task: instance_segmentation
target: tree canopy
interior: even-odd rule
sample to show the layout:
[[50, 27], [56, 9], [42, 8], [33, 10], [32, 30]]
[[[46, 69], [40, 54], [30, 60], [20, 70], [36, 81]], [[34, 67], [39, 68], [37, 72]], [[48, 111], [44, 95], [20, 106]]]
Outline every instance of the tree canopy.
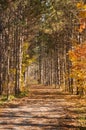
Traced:
[[[78, 87], [76, 82], [85, 83], [85, 57], [86, 59], [85, 52], [85, 42], [86, 36], [85, 38], [86, 24], [86, 4], [84, 0], [79, 0], [81, 1], [75, 0], [71, 1], [71, 0], [34, 0], [0, 0], [0, 12], [1, 10], [0, 17], [0, 94], [6, 93], [8, 98], [10, 93], [17, 94], [21, 92], [22, 87], [26, 85], [28, 79], [29, 67], [34, 66], [32, 71], [34, 76], [38, 82], [46, 85], [53, 85], [61, 87], [67, 91], [74, 92], [79, 93], [85, 93], [86, 87]], [[83, 77], [83, 81], [78, 81], [78, 73], [82, 75], [80, 76]], [[81, 67], [81, 70], [77, 71], [77, 67]], [[74, 71], [72, 75], [72, 67]], [[80, 51], [78, 54], [77, 50]]]

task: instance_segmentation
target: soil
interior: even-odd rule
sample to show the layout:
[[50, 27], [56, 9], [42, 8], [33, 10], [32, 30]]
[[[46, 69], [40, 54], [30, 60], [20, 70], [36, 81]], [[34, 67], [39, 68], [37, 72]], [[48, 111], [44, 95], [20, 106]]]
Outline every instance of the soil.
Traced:
[[28, 96], [23, 98], [17, 99], [14, 100], [9, 102], [0, 108], [0, 130], [86, 130], [86, 102], [84, 103], [82, 103], [83, 99], [82, 100], [74, 95], [67, 94], [67, 93], [65, 94], [58, 89], [57, 89], [50, 87], [44, 86], [34, 85], [30, 87]]

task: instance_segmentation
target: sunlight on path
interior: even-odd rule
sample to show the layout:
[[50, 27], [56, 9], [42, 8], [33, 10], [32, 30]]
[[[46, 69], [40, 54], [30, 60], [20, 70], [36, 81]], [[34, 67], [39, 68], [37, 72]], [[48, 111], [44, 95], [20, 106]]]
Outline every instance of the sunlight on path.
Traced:
[[[1, 110], [0, 117], [0, 130], [80, 130], [79, 128], [78, 127], [78, 122], [76, 121], [77, 115], [76, 115], [72, 113], [70, 114], [68, 110], [71, 106], [75, 106], [74, 105], [73, 103], [69, 104], [65, 99], [62, 98], [64, 97], [56, 94], [57, 89], [56, 91], [55, 89], [50, 93], [49, 93], [50, 91], [46, 89], [46, 91], [40, 91], [40, 89], [36, 89], [38, 90], [34, 90], [33, 91], [33, 96], [36, 91], [38, 91], [38, 92], [35, 96], [35, 98], [38, 98], [40, 94], [41, 98], [39, 99], [34, 99], [34, 95], [31, 100], [29, 97], [24, 101], [22, 105], [18, 105], [17, 107], [12, 106], [12, 105], [8, 108], [4, 108]], [[52, 94], [55, 98], [56, 99], [50, 98], [49, 99], [49, 94], [51, 98]], [[48, 93], [48, 96], [45, 100], [45, 98]], [[59, 96], [59, 98], [56, 98], [57, 95], [57, 97]], [[85, 130], [86, 129], [81, 129], [81, 130]]]

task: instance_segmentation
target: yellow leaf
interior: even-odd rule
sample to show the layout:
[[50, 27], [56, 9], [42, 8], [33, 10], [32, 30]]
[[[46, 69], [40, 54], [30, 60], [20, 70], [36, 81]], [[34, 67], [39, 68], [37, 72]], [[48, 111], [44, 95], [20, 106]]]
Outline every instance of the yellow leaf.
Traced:
[[80, 11], [79, 13], [79, 17], [82, 18], [86, 18], [86, 11]]
[[77, 8], [82, 8], [83, 4], [82, 0], [81, 2], [77, 3]]
[[86, 9], [86, 3], [83, 7], [83, 9]]

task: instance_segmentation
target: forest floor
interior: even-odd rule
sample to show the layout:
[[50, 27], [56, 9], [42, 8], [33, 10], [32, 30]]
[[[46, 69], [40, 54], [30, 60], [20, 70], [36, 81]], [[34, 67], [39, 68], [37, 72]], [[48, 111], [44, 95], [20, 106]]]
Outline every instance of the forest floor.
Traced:
[[0, 107], [0, 130], [86, 130], [86, 99], [82, 98], [81, 98], [78, 96], [67, 94], [67, 93], [65, 94], [57, 89], [51, 87], [34, 85], [30, 87], [29, 91], [29, 95], [26, 97], [21, 98], [17, 98], [12, 101], [10, 101], [4, 105]]

